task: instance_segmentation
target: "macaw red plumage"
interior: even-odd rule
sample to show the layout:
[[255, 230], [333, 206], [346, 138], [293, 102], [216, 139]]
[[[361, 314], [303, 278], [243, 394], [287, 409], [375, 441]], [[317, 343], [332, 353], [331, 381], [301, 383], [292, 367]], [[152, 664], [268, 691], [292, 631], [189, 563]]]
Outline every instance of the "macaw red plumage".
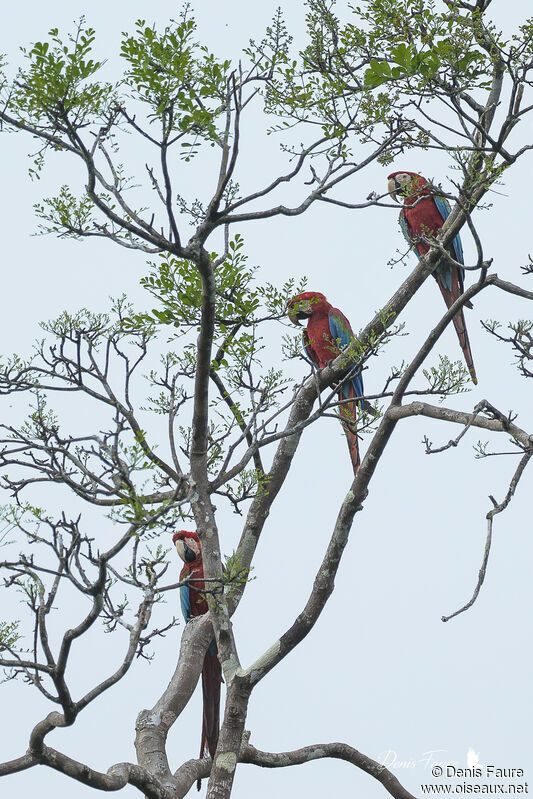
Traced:
[[[393, 172], [388, 177], [388, 192], [399, 202], [399, 194], [403, 199], [403, 205], [399, 219], [401, 229], [408, 242], [413, 245], [420, 255], [426, 254], [430, 248], [429, 244], [416, 238], [424, 236], [436, 237], [451, 211], [450, 205], [444, 197], [433, 194], [427, 181], [420, 175], [410, 172]], [[464, 270], [448, 263], [439, 264], [433, 274], [438, 284], [448, 309], [464, 291]], [[462, 308], [452, 319], [473, 383], [478, 384], [463, 312]], [[460, 236], [456, 235], [448, 248], [451, 257], [461, 264], [465, 264]], [[473, 306], [469, 303], [464, 303], [469, 307]]]
[[[288, 304], [288, 317], [295, 324], [300, 326], [300, 320], [307, 319], [307, 329], [302, 332], [304, 348], [310, 361], [320, 368], [324, 367], [353, 342], [355, 338], [349, 322], [342, 312], [331, 305], [320, 292], [304, 292], [292, 298]], [[338, 407], [347, 440], [354, 473], [356, 474], [360, 463], [360, 459], [356, 427], [357, 405], [363, 409], [363, 401], [356, 400], [364, 395], [362, 375], [358, 372], [343, 384], [338, 393], [339, 400], [344, 403]]]
[[[182, 530], [173, 534], [173, 542], [184, 565], [180, 573], [180, 582], [190, 577], [190, 582], [180, 587], [181, 608], [186, 622], [192, 617], [205, 614], [209, 610], [205, 595], [201, 593], [205, 588], [201, 546], [197, 533]], [[220, 705], [220, 686], [223, 679], [215, 639], [213, 639], [205, 654], [202, 672], [203, 716], [200, 758], [204, 757], [206, 749], [214, 759], [218, 740]]]

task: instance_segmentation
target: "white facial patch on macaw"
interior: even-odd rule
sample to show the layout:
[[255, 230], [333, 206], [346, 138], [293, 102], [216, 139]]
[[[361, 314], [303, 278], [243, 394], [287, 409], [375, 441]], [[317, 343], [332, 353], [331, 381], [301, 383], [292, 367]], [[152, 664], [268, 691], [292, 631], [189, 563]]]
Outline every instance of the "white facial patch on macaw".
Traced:
[[405, 190], [413, 181], [413, 176], [407, 173], [399, 173], [388, 180], [388, 191], [395, 200], [399, 202], [398, 193], [403, 193], [402, 190]]
[[311, 301], [307, 299], [305, 300], [299, 301], [296, 306], [296, 310], [299, 312], [307, 313], [311, 313], [312, 312], [312, 308]]
[[316, 306], [327, 301], [325, 296], [319, 292], [306, 292], [293, 298], [289, 301], [287, 309], [287, 314], [291, 322], [297, 326], [301, 326], [301, 320], [305, 320], [311, 318]]
[[185, 537], [187, 538], [178, 538], [175, 543], [176, 549], [180, 558], [185, 562], [187, 561], [185, 550], [186, 546], [195, 553], [197, 558], [200, 553], [200, 549], [198, 544], [194, 538]]
[[309, 299], [301, 299], [289, 305], [288, 316], [291, 322], [297, 326], [301, 326], [300, 319], [311, 315], [312, 311], [311, 302]]
[[405, 173], [400, 173], [396, 175], [396, 181], [402, 186], [408, 185], [413, 179], [412, 175]]

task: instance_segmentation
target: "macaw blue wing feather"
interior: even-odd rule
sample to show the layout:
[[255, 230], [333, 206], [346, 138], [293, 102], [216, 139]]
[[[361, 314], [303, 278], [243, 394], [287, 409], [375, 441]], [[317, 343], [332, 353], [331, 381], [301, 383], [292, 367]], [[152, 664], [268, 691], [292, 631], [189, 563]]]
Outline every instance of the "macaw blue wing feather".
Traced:
[[189, 586], [185, 585], [180, 587], [180, 597], [181, 607], [184, 618], [187, 623], [191, 617], [190, 594]]
[[[331, 334], [334, 339], [339, 342], [339, 348], [342, 350], [348, 347], [354, 340], [354, 336], [348, 321], [340, 312], [329, 311], [329, 325]], [[350, 390], [350, 383], [353, 388], [356, 396], [363, 396], [364, 392], [363, 387], [362, 374], [359, 372], [348, 381], [342, 388], [343, 397], [347, 398]], [[359, 404], [362, 409], [362, 403]]]
[[332, 338], [339, 343], [339, 349], [344, 349], [352, 343], [354, 339], [353, 333], [346, 318], [339, 313], [330, 310], [329, 315], [329, 327]]
[[[442, 217], [443, 221], [447, 219], [451, 212], [451, 206], [446, 198], [439, 196], [435, 196], [434, 200], [438, 210]], [[461, 240], [458, 233], [457, 236], [453, 239], [452, 244], [454, 251], [454, 257], [459, 263], [464, 264], [464, 258]], [[449, 288], [451, 291], [451, 286]]]
[[[458, 233], [454, 239], [453, 238], [452, 244], [455, 251], [455, 260], [464, 265], [464, 258], [461, 239]], [[460, 271], [464, 274], [463, 270]]]
[[[350, 386], [353, 387], [356, 397], [360, 397], [364, 395], [363, 381], [361, 372], [359, 372], [350, 379], [349, 383], [345, 384], [343, 388], [343, 395], [346, 399], [349, 396]], [[360, 409], [364, 411], [364, 405], [362, 401], [357, 403]]]
[[433, 198], [438, 210], [442, 217], [444, 222], [451, 213], [451, 208], [450, 204], [446, 198], [441, 196], [437, 195]]

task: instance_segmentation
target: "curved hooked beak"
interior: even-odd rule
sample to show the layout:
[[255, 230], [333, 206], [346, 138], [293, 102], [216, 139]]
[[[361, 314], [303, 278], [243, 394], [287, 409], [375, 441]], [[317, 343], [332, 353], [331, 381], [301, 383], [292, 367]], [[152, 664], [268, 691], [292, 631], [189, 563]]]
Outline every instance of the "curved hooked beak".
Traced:
[[399, 186], [394, 178], [390, 178], [388, 181], [388, 192], [393, 198], [396, 202], [400, 202], [397, 195]]
[[299, 312], [297, 306], [290, 307], [290, 305], [288, 310], [287, 315], [289, 319], [294, 325], [301, 326], [299, 318]]

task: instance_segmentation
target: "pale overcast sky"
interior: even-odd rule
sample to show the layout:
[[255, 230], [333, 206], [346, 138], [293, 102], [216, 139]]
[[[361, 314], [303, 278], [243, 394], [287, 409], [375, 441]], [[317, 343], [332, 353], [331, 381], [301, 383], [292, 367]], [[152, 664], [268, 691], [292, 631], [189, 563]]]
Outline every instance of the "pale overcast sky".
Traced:
[[[484, 435], [469, 434], [460, 447], [429, 458], [420, 442], [426, 433], [434, 443], [445, 443], [460, 431], [442, 423], [413, 420], [401, 424], [376, 474], [362, 513], [357, 514], [333, 595], [311, 635], [255, 690], [246, 724], [258, 749], [281, 751], [319, 742], [342, 741], [391, 766], [407, 789], [419, 795], [421, 783], [433, 781], [428, 763], [438, 761], [466, 766], [467, 749], [478, 751], [481, 763], [525, 768], [532, 784], [530, 611], [532, 598], [531, 472], [525, 477], [509, 509], [496, 519], [493, 549], [486, 581], [475, 607], [446, 625], [439, 620], [469, 599], [481, 564], [490, 494], [503, 499], [517, 458], [474, 459], [472, 445]], [[12, 134], [1, 136], [3, 256], [1, 353], [28, 352], [39, 332], [38, 321], [83, 306], [95, 311], [107, 309], [109, 297], [126, 292], [139, 307], [151, 306], [138, 283], [147, 259], [103, 241], [76, 242], [32, 236], [37, 224], [31, 206], [77, 175], [57, 159], [40, 182], [31, 183], [27, 174], [31, 140]], [[346, 446], [336, 420], [321, 420], [302, 440], [298, 462], [274, 507], [259, 548], [254, 576], [234, 620], [242, 663], [249, 664], [288, 627], [304, 605], [352, 474]], [[376, 208], [358, 212], [323, 205], [299, 217], [250, 224], [234, 231], [243, 233], [249, 258], [272, 283], [307, 274], [309, 290], [322, 291], [360, 329], [408, 274], [408, 267], [386, 265], [403, 243], [395, 211]], [[133, 745], [136, 713], [154, 704], [174, 669], [181, 626], [159, 643], [153, 663], [136, 662], [124, 681], [83, 712], [75, 726], [50, 735], [50, 744], [104, 772], [112, 763], [136, 759]], [[48, 0], [47, 4], [10, 4], [3, 12], [1, 49], [17, 64], [17, 45], [41, 40], [52, 25], [67, 31], [82, 13], [97, 31], [96, 53], [108, 57], [108, 76], [116, 75], [121, 30], [132, 31], [137, 17], [162, 25], [180, 9], [164, 1], [115, 3]], [[483, 397], [504, 411], [515, 410], [521, 428], [533, 430], [531, 386], [518, 377], [510, 351], [484, 334], [479, 319], [530, 317], [528, 304], [486, 291], [466, 317], [480, 384], [469, 393], [450, 399], [449, 406], [469, 410]], [[531, 246], [531, 156], [507, 174], [489, 209], [475, 214], [486, 252], [500, 276], [518, 283]], [[239, 766], [233, 795], [237, 798], [303, 795], [315, 799], [326, 795], [384, 797], [382, 786], [341, 761], [321, 761], [282, 771]], [[200, 36], [221, 56], [236, 60], [250, 37], [259, 39], [280, 1], [218, 3], [195, 0]], [[435, 281], [428, 280], [405, 314], [408, 336], [398, 339], [364, 372], [367, 392], [380, 390], [391, 366], [413, 356], [430, 326], [444, 311]], [[17, 757], [26, 750], [30, 728], [52, 709], [30, 688], [14, 681], [1, 685], [3, 726], [1, 761]], [[430, 152], [406, 155], [389, 169], [375, 165], [344, 186], [341, 195], [362, 202], [372, 190], [383, 192], [391, 169], [416, 171], [444, 182], [450, 177], [445, 157]], [[84, 799], [96, 793], [43, 766], [3, 779], [2, 795]], [[201, 715], [199, 692], [170, 733], [168, 751], [173, 768], [199, 751]], [[78, 660], [80, 690], [117, 661], [121, 651], [111, 637], [98, 635]], [[277, 142], [257, 138], [252, 127], [243, 130], [246, 156], [241, 180], [250, 184], [277, 158]], [[509, 30], [524, 20], [526, 3], [493, 3], [495, 20]], [[240, 534], [242, 519], [227, 512], [220, 521], [223, 553], [231, 552]], [[304, 26], [305, 4], [281, 1], [289, 28], [301, 37]], [[285, 328], [271, 329], [267, 357], [276, 362]], [[437, 351], [461, 358], [454, 332], [448, 330]], [[462, 232], [466, 261], [474, 262], [474, 245], [468, 233]], [[509, 449], [504, 436], [491, 441], [496, 449]], [[293, 373], [305, 374], [304, 363], [290, 364]], [[520, 135], [531, 141], [531, 121]], [[130, 786], [120, 796], [139, 797]]]

